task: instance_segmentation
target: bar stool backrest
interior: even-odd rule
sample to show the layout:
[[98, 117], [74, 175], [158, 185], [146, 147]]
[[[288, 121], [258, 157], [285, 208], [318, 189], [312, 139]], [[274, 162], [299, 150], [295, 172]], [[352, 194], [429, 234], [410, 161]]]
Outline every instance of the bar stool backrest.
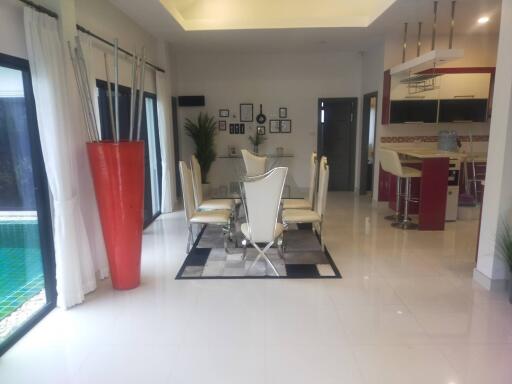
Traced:
[[312, 208], [314, 203], [315, 199], [316, 186], [318, 174], [318, 164], [317, 153], [313, 152], [310, 159], [310, 176], [309, 191], [308, 200], [310, 203]]
[[400, 177], [403, 175], [402, 165], [397, 152], [392, 150], [384, 149], [380, 149], [379, 154], [381, 165], [384, 171]]

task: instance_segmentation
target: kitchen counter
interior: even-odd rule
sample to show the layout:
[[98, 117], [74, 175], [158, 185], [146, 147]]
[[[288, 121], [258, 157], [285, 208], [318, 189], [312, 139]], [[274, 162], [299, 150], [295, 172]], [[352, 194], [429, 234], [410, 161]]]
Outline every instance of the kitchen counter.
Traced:
[[464, 160], [467, 156], [467, 154], [460, 152], [456, 152], [440, 150], [434, 148], [418, 147], [410, 147], [388, 146], [383, 146], [383, 148], [389, 149], [395, 151], [401, 155], [420, 159], [435, 158], [446, 158]]

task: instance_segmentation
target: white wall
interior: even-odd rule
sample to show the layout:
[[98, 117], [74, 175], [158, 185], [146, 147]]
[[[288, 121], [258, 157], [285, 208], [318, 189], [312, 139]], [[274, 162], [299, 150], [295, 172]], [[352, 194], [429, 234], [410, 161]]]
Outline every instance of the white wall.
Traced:
[[[317, 125], [317, 107], [318, 97], [361, 97], [361, 57], [359, 53], [351, 52], [338, 53], [268, 54], [203, 54], [181, 53], [176, 56], [174, 90], [175, 95], [206, 95], [206, 108], [179, 108], [178, 114], [181, 131], [186, 117], [194, 118], [202, 109], [217, 117], [219, 108], [228, 108], [232, 112], [228, 123], [238, 121], [240, 103], [253, 103], [256, 117], [260, 102], [268, 119], [278, 119], [278, 107], [288, 107], [288, 116], [292, 121], [292, 134], [270, 134], [267, 127], [266, 141], [261, 148], [261, 152], [275, 152], [276, 147], [284, 147], [286, 152], [295, 154], [295, 158], [288, 163], [293, 177], [299, 187], [306, 188], [308, 184], [307, 164], [311, 152], [316, 149]], [[239, 148], [252, 148], [247, 137], [254, 133], [257, 123], [250, 123], [245, 135], [231, 135], [227, 132], [220, 132], [217, 139], [217, 154], [227, 154], [227, 145], [235, 145]], [[188, 160], [194, 149], [193, 142], [180, 131], [181, 159]], [[218, 159], [212, 169], [210, 178], [213, 182], [221, 177], [226, 160]], [[233, 112], [238, 118], [232, 118]]]
[[[144, 45], [147, 60], [155, 64], [157, 59], [157, 39], [142, 28], [127, 16], [109, 2], [104, 0], [76, 0], [76, 15], [77, 23], [98, 35], [108, 40], [113, 42], [114, 38], [118, 38], [119, 46], [129, 51], [136, 49], [140, 52]], [[97, 78], [106, 80], [104, 61], [104, 52], [108, 53], [109, 57], [111, 82], [113, 79], [113, 75], [112, 48], [100, 42], [94, 41], [94, 46], [96, 49], [94, 53], [94, 71]], [[131, 59], [123, 54], [120, 54], [120, 84], [127, 86], [131, 86]], [[155, 74], [154, 70], [147, 70], [145, 78], [145, 90], [156, 94]]]
[[16, 3], [8, 1], [2, 1], [0, 4], [0, 52], [6, 54], [27, 59], [27, 54], [24, 31], [23, 16], [23, 8]]

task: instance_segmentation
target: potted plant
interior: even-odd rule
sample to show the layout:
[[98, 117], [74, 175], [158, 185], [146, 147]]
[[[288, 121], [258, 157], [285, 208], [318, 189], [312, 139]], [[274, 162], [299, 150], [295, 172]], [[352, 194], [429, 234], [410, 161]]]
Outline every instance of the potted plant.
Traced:
[[[503, 220], [502, 230], [499, 236], [497, 244], [499, 254], [506, 264], [508, 265], [511, 276], [512, 276], [512, 234], [512, 230], [509, 224], [506, 220]], [[508, 283], [509, 293], [509, 302], [512, 303], [512, 277], [510, 278]]]
[[254, 153], [258, 153], [259, 149], [259, 145], [263, 144], [263, 142], [267, 139], [262, 135], [258, 134], [258, 132], [257, 132], [253, 135], [255, 136], [249, 136], [249, 140], [253, 146], [253, 151]]
[[209, 184], [208, 183], [208, 174], [211, 167], [216, 158], [215, 145], [215, 137], [217, 132], [216, 127], [216, 122], [214, 117], [201, 112], [194, 121], [187, 118], [184, 126], [187, 134], [194, 141], [196, 148], [195, 155], [201, 168], [201, 175], [203, 187], [203, 192], [207, 194]]

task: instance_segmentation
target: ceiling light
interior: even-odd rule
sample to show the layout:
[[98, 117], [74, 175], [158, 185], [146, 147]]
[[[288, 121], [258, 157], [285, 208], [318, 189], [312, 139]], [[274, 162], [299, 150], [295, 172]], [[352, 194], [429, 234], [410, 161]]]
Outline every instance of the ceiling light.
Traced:
[[487, 16], [483, 16], [481, 17], [476, 21], [480, 24], [485, 24], [490, 21], [490, 18]]

